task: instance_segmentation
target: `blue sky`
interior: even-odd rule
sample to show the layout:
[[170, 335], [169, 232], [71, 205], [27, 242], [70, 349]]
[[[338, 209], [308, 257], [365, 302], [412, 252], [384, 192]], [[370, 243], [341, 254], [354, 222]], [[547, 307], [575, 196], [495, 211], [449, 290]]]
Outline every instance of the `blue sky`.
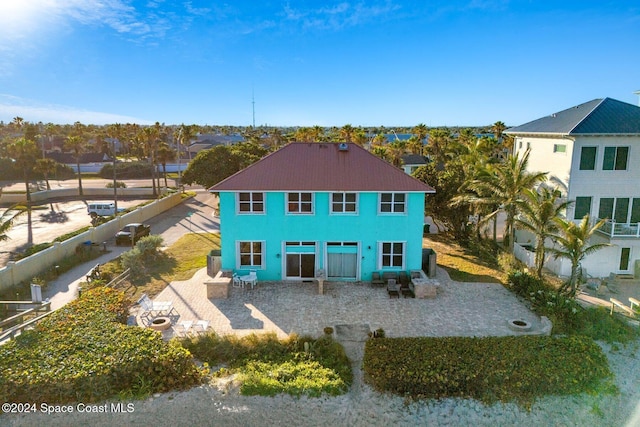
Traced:
[[610, 97], [637, 105], [640, 86], [640, 2], [634, 1], [458, 0], [414, 1], [385, 0], [341, 1], [290, 1], [74, 0], [0, 0], [0, 120], [7, 122], [17, 115], [32, 122], [100, 124], [122, 122], [181, 124], [252, 125], [252, 96], [255, 98], [255, 125], [292, 126], [353, 126], [484, 125], [500, 120], [509, 125], [518, 125], [595, 98]]

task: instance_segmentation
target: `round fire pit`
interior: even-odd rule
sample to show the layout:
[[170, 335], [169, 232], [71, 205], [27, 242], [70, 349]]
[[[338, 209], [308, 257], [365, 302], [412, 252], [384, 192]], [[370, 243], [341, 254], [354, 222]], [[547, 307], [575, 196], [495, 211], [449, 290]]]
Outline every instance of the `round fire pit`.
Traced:
[[163, 331], [168, 329], [171, 325], [171, 320], [167, 317], [157, 317], [150, 323], [149, 328], [150, 328], [157, 331]]
[[514, 331], [521, 332], [526, 332], [531, 330], [532, 326], [530, 323], [522, 319], [508, 319], [507, 322], [509, 328]]

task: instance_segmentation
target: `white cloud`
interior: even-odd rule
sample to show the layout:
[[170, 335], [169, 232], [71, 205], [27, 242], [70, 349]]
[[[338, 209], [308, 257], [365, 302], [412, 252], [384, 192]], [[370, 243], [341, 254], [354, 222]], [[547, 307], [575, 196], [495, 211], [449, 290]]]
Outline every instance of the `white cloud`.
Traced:
[[134, 117], [102, 112], [91, 111], [78, 109], [71, 107], [59, 105], [43, 103], [6, 94], [0, 94], [0, 119], [6, 123], [18, 116], [27, 121], [37, 123], [37, 122], [63, 124], [73, 123], [78, 121], [84, 124], [94, 124], [98, 125], [116, 123], [125, 123], [152, 124], [152, 121]]
[[333, 5], [323, 7], [318, 9], [306, 10], [301, 10], [293, 8], [288, 4], [284, 7], [284, 15], [287, 20], [297, 22], [307, 29], [334, 30], [360, 25], [385, 16], [390, 14], [400, 9], [400, 6], [388, 0], [383, 2], [377, 2], [370, 4], [363, 2], [352, 3], [346, 2], [340, 2]]

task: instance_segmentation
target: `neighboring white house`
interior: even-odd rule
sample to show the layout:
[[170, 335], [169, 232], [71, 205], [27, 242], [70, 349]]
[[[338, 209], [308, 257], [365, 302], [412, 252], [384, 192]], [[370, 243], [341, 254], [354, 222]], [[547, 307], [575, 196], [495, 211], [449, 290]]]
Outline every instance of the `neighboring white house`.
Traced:
[[[640, 107], [609, 98], [596, 99], [504, 131], [515, 138], [513, 150], [521, 156], [530, 147], [529, 170], [547, 172], [551, 183], [556, 183], [567, 198], [575, 202], [566, 212], [567, 217], [579, 222], [587, 212], [593, 219], [606, 218], [607, 222], [593, 238], [593, 242], [606, 242], [612, 245], [586, 258], [582, 265], [591, 277], [605, 277], [611, 274], [635, 274], [636, 278], [640, 277]], [[557, 274], [568, 276], [570, 270], [569, 261], [549, 263], [548, 267]], [[515, 241], [526, 244], [528, 238], [520, 234]]]

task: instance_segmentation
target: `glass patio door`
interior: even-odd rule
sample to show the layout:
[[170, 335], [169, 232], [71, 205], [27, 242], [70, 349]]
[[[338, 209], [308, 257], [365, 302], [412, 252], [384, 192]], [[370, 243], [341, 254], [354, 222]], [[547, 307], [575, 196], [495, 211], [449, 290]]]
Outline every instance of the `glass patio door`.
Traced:
[[315, 254], [286, 254], [286, 274], [287, 278], [313, 278], [315, 275]]

